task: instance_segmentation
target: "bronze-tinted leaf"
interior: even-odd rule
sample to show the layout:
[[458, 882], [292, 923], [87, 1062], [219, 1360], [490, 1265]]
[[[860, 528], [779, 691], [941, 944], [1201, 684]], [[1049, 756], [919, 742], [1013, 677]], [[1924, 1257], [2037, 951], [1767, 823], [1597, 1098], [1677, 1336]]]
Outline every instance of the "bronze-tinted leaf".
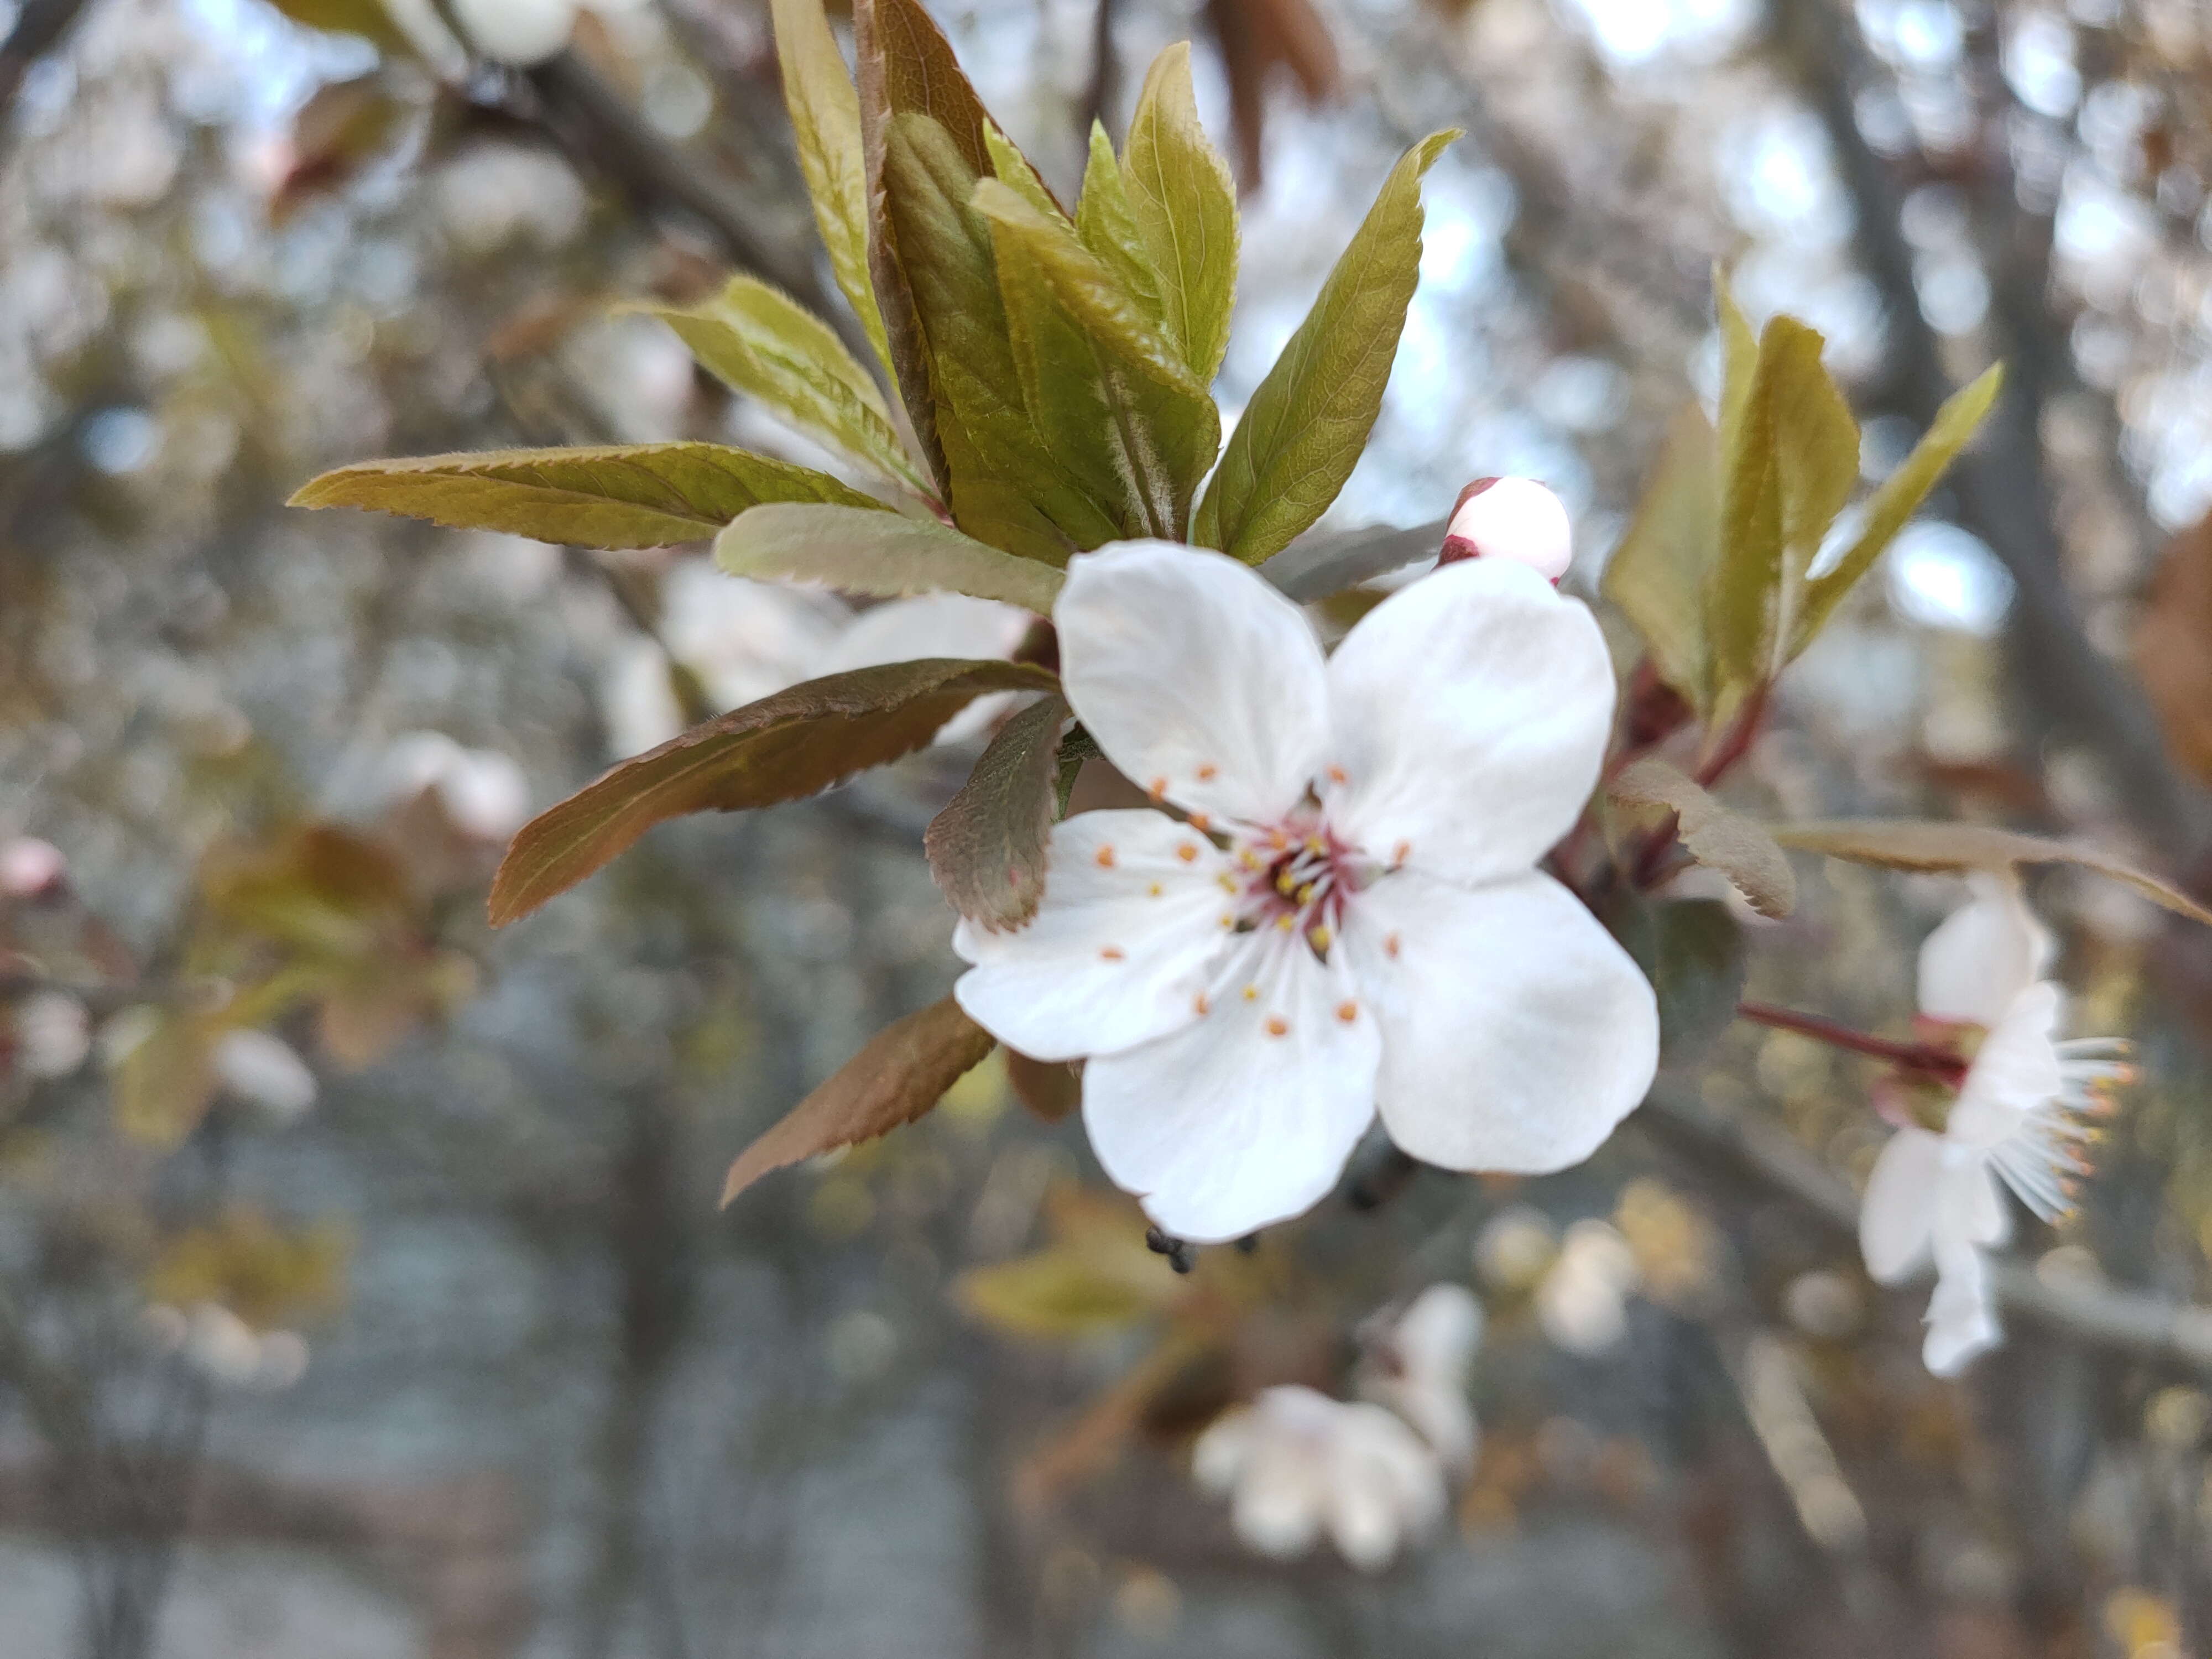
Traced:
[[2169, 911], [2211, 926], [2212, 911], [2163, 881], [2094, 848], [1982, 824], [1901, 820], [1839, 820], [1773, 827], [1772, 837], [1783, 846], [1889, 868], [1923, 872], [2003, 868], [2021, 864], [2062, 862], [2088, 869], [2128, 884]]
[[984, 1059], [995, 1045], [994, 1040], [948, 998], [895, 1022], [867, 1043], [855, 1056], [743, 1152], [728, 1170], [720, 1200], [725, 1206], [763, 1175], [830, 1151], [878, 1137], [927, 1114], [960, 1077]]
[[1044, 1122], [1059, 1122], [1080, 1105], [1080, 1063], [1039, 1060], [1009, 1048], [1004, 1051], [1008, 1085], [1023, 1106]]
[[365, 462], [323, 474], [295, 491], [289, 505], [309, 507], [356, 507], [429, 520], [447, 527], [489, 529], [560, 544], [611, 549], [642, 548], [710, 538], [747, 508], [770, 501], [830, 502], [868, 509], [882, 505], [824, 473], [716, 444], [686, 442], [471, 453]]
[[692, 812], [748, 809], [811, 796], [867, 768], [886, 763], [926, 746], [949, 720], [978, 696], [1001, 690], [1058, 690], [1057, 678], [1041, 668], [999, 661], [921, 659], [864, 668], [805, 683], [695, 727], [652, 751], [620, 763], [590, 786], [533, 819], [515, 836], [494, 880], [489, 908], [493, 926], [504, 926], [586, 878], [661, 821]]
[[1662, 761], [1648, 757], [1629, 764], [1608, 786], [1607, 793], [1616, 800], [1632, 805], [1664, 806], [1676, 814], [1679, 839], [1695, 859], [1724, 874], [1760, 915], [1773, 918], [1787, 917], [1795, 907], [1796, 890], [1793, 873], [1779, 845], [1762, 827], [1730, 811], [1692, 779]]
[[936, 404], [942, 393], [936, 381], [891, 202], [887, 162], [890, 123], [900, 114], [924, 114], [943, 126], [972, 179], [989, 171], [982, 132], [987, 116], [945, 37], [918, 0], [854, 0], [857, 89], [868, 211], [867, 259], [899, 393], [941, 489], [951, 489], [946, 447], [937, 433]]
[[1035, 915], [1044, 891], [1047, 847], [1056, 805], [1057, 759], [1061, 728], [1070, 712], [1063, 698], [1046, 697], [1009, 719], [993, 738], [962, 789], [928, 826], [923, 841], [933, 877], [961, 915], [994, 932], [1019, 927]]

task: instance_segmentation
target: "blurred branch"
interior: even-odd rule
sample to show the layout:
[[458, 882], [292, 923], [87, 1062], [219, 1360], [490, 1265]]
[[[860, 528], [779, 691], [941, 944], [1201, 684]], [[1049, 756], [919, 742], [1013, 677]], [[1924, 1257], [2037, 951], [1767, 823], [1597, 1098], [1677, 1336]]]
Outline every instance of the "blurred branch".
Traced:
[[[1964, 520], [1995, 552], [2014, 578], [2017, 595], [2010, 619], [2017, 678], [2028, 708], [2045, 726], [2074, 730], [2090, 741], [2106, 763], [2136, 828], [2169, 855], [2189, 852], [2204, 838], [2207, 803], [2171, 768], [2153, 711], [2135, 684], [2092, 644], [2066, 586], [2041, 446], [2038, 394], [2047, 376], [2047, 356], [2032, 338], [2014, 338], [2022, 304], [2014, 282], [1992, 322], [2003, 356], [2018, 358], [2031, 371], [2014, 379], [1984, 427], [1982, 441], [1959, 460], [1951, 477]], [[1884, 296], [1892, 364], [1899, 407], [1924, 429], [1949, 391], [1941, 341], [1919, 309], [1911, 249], [1901, 230], [1899, 184], [1860, 132], [1854, 104], [1850, 11], [1830, 0], [1776, 0], [1770, 15], [1782, 57], [1823, 123], [1855, 205], [1858, 255]]]
[[[3, 120], [31, 65], [58, 44], [82, 14], [87, 0], [24, 0], [14, 27], [0, 44], [0, 122]], [[4, 146], [4, 129], [0, 129], [0, 146]]]
[[738, 265], [777, 284], [831, 325], [864, 362], [872, 351], [848, 308], [824, 289], [815, 269], [810, 239], [796, 242], [781, 240], [762, 222], [762, 214], [746, 198], [658, 136], [626, 102], [572, 52], [565, 52], [528, 71], [527, 78], [546, 110], [546, 125], [580, 166], [611, 178], [632, 198], [647, 210], [675, 210], [696, 219], [712, 234]]
[[[2095, 1281], [2049, 1280], [2016, 1258], [1991, 1257], [1991, 1284], [2006, 1314], [2056, 1334], [2143, 1359], [2212, 1376], [2212, 1309], [2163, 1301]], [[1662, 1087], [1650, 1095], [1638, 1120], [1655, 1134], [1710, 1164], [1717, 1161], [1752, 1186], [1790, 1200], [1845, 1239], [1856, 1240], [1859, 1200], [1823, 1160], [1780, 1127], [1747, 1112], [1715, 1108], [1684, 1092]]]

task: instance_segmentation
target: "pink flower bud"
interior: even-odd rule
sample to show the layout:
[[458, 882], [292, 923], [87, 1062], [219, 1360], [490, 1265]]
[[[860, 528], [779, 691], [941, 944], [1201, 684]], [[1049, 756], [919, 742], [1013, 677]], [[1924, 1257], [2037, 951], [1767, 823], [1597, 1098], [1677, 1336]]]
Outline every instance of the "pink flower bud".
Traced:
[[66, 878], [67, 860], [58, 848], [46, 841], [27, 836], [0, 842], [0, 893], [12, 898], [33, 898], [57, 888]]
[[1475, 480], [1462, 492], [1450, 520], [1440, 556], [1440, 565], [1474, 557], [1501, 557], [1528, 564], [1556, 584], [1565, 573], [1571, 557], [1571, 527], [1565, 510], [1557, 496], [1543, 484], [1525, 477], [1492, 477]]

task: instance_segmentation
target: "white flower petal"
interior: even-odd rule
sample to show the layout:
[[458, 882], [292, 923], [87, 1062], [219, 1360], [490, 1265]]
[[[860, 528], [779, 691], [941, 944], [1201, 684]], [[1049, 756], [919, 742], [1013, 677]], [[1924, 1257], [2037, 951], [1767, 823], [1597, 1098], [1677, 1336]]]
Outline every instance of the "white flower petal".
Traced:
[[1331, 827], [1374, 855], [1468, 885], [1504, 878], [1526, 870], [1571, 827], [1596, 783], [1612, 722], [1616, 685], [1602, 635], [1586, 606], [1558, 595], [1534, 569], [1510, 560], [1476, 560], [1446, 567], [1400, 591], [1360, 621], [1328, 662], [1328, 679], [1334, 724], [1328, 776], [1343, 778], [1328, 795]]
[[1542, 1174], [1585, 1159], [1642, 1099], [1656, 1072], [1658, 1037], [1656, 998], [1640, 970], [1577, 900], [1551, 878], [1534, 872], [1474, 892], [1408, 869], [1385, 876], [1352, 897], [1343, 913], [1341, 945], [1363, 999], [1371, 999], [1384, 1036], [1376, 1103], [1394, 1140], [1414, 1158], [1451, 1169]]
[[1939, 1251], [1937, 1283], [1926, 1315], [1927, 1334], [1923, 1346], [1923, 1360], [1931, 1374], [1944, 1377], [1956, 1376], [1977, 1356], [2002, 1341], [1988, 1282], [1986, 1263], [1978, 1250], [1966, 1249]]
[[2021, 992], [2034, 982], [2049, 963], [2054, 947], [2049, 933], [2027, 908], [2014, 880], [1978, 870], [1967, 877], [1972, 896], [1940, 924], [1923, 944], [1918, 960], [1918, 1003], [1921, 1012], [1937, 1018], [1995, 1026]]
[[234, 1096], [259, 1106], [280, 1123], [295, 1121], [314, 1105], [319, 1090], [313, 1073], [290, 1046], [268, 1032], [241, 1027], [225, 1032], [215, 1043], [211, 1055], [212, 1066], [221, 1084]]
[[2053, 1036], [2063, 1003], [2057, 986], [2043, 981], [2020, 991], [1995, 1022], [1974, 1058], [1946, 1124], [1947, 1136], [1960, 1144], [1984, 1150], [1996, 1146], [2016, 1131], [2028, 1115], [2062, 1092], [2063, 1076]]
[[1446, 1504], [1443, 1478], [1437, 1456], [1398, 1419], [1377, 1406], [1357, 1403], [1338, 1406], [1340, 1419], [1330, 1452], [1328, 1525], [1333, 1541], [1351, 1565], [1371, 1572], [1386, 1565], [1406, 1535], [1423, 1534], [1442, 1516]]
[[1944, 1168], [1945, 1148], [1942, 1138], [1920, 1127], [1901, 1128], [1884, 1146], [1871, 1173], [1862, 1204], [1859, 1241], [1869, 1273], [1878, 1283], [1898, 1284], [1918, 1267], [1929, 1250]]
[[1139, 787], [1158, 791], [1188, 811], [1225, 821], [1273, 822], [1297, 804], [1316, 772], [1328, 735], [1327, 688], [1321, 649], [1302, 612], [1255, 572], [1224, 556], [1159, 541], [1116, 544], [1072, 559], [1055, 611], [1066, 699], [1107, 757]]
[[454, 11], [471, 44], [485, 57], [509, 64], [529, 65], [551, 57], [566, 44], [572, 32], [579, 8], [574, 0], [455, 0]]
[[1219, 1497], [1231, 1493], [1259, 1445], [1260, 1426], [1252, 1411], [1238, 1408], [1225, 1412], [1200, 1434], [1193, 1449], [1193, 1474], [1200, 1487]]
[[992, 933], [963, 921], [954, 933], [954, 949], [974, 966], [954, 988], [959, 1006], [1000, 1041], [1036, 1060], [1060, 1060], [1112, 1053], [1163, 1036], [1195, 1020], [1197, 998], [1208, 988], [1232, 936], [1224, 924], [1229, 895], [1219, 884], [1231, 863], [1202, 834], [1158, 812], [1139, 809], [1079, 814], [1054, 827], [1048, 849], [1046, 892], [1036, 916], [1021, 930]]
[[1201, 1243], [1232, 1240], [1303, 1212], [1328, 1193], [1374, 1113], [1374, 1083], [1380, 1043], [1374, 1019], [1297, 936], [1269, 928], [1242, 937], [1208, 993], [1208, 1013], [1177, 1032], [1138, 1047], [1091, 1059], [1083, 1079], [1084, 1116], [1093, 1149], [1109, 1177], [1139, 1196], [1158, 1226], [1175, 1237]]

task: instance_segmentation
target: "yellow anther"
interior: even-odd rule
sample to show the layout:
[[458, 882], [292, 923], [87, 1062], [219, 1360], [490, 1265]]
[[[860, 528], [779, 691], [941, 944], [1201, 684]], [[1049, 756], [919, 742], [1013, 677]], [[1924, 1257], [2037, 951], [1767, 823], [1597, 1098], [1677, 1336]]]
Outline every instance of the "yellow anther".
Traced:
[[1326, 951], [1334, 939], [1331, 929], [1327, 925], [1319, 925], [1309, 931], [1308, 938], [1314, 949], [1318, 951]]
[[1164, 885], [1157, 881], [1149, 885], [1149, 892], [1151, 896], [1161, 896], [1164, 892]]
[[1259, 994], [1259, 989], [1255, 983], [1244, 988], [1243, 993], [1243, 1000], [1249, 1002], [1257, 1000]]
[[1287, 1021], [1279, 1015], [1270, 1015], [1266, 1020], [1265, 1028], [1268, 1035], [1278, 1037], [1286, 1035], [1290, 1028]]

